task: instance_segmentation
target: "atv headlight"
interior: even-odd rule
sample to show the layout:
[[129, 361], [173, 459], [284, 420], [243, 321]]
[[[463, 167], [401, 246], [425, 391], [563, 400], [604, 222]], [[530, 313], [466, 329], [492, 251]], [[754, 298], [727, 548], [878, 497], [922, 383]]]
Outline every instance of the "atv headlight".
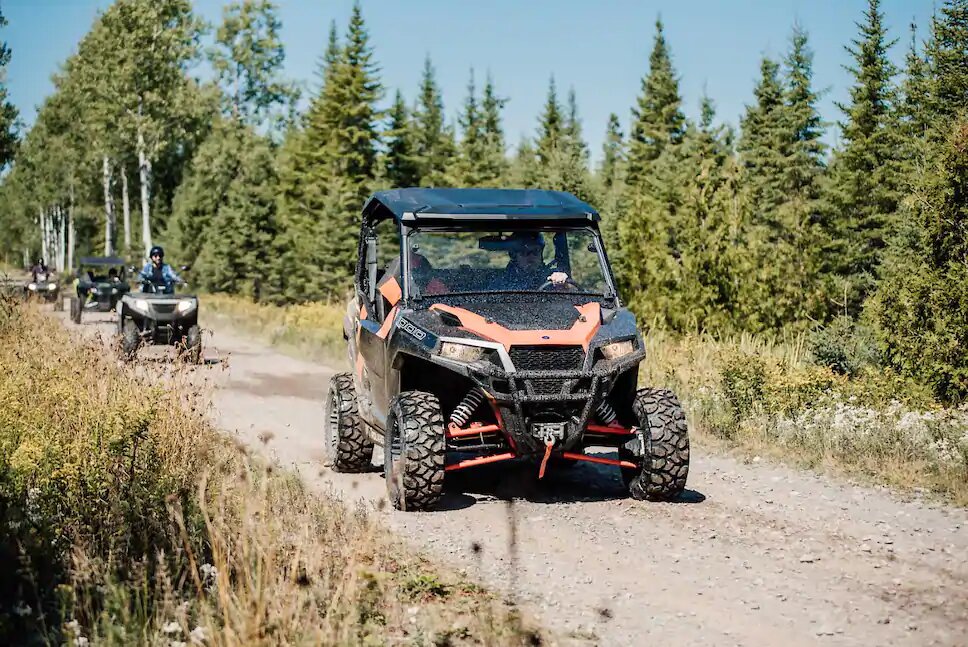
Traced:
[[53, 291], [57, 289], [57, 284], [53, 282], [52, 282], [48, 284], [48, 290]]
[[98, 288], [94, 287], [92, 287], [90, 291], [90, 293], [95, 295], [99, 294], [99, 292]]
[[448, 359], [464, 362], [473, 362], [481, 359], [484, 355], [485, 348], [453, 342], [442, 342], [439, 355]]
[[634, 343], [630, 340], [615, 342], [602, 346], [601, 349], [602, 353], [606, 360], [615, 360], [631, 353], [634, 351]]
[[111, 293], [113, 294], [111, 295], [116, 295], [118, 292], [117, 288], [112, 288]]
[[28, 287], [28, 290], [36, 290], [37, 288], [37, 287], [36, 283], [29, 283], [27, 287]]
[[130, 302], [133, 308], [142, 312], [147, 313], [149, 309], [147, 300], [143, 299], [134, 299]]
[[185, 301], [181, 301], [178, 303], [176, 308], [179, 313], [185, 313], [191, 311], [195, 306], [195, 302], [187, 300]]

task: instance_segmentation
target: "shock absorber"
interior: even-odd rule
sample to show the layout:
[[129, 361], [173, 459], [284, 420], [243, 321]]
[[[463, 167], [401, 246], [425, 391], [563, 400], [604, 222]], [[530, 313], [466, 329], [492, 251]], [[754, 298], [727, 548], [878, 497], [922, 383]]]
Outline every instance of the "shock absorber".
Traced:
[[601, 424], [608, 425], [614, 421], [617, 418], [617, 414], [612, 406], [608, 402], [607, 400], [602, 400], [598, 405], [596, 409], [596, 414]]
[[459, 427], [464, 427], [470, 419], [472, 415], [484, 399], [485, 395], [483, 391], [480, 387], [474, 386], [455, 408], [450, 417], [450, 422]]

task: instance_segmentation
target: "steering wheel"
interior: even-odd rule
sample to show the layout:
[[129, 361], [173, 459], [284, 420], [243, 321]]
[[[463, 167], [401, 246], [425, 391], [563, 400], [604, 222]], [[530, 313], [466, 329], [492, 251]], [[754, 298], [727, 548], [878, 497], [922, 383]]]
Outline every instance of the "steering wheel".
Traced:
[[573, 287], [577, 290], [579, 287], [577, 283], [569, 277], [562, 283], [555, 283], [549, 280], [543, 283], [538, 289], [538, 291], [548, 291], [549, 288], [555, 287], [559, 287], [565, 285], [569, 285]]

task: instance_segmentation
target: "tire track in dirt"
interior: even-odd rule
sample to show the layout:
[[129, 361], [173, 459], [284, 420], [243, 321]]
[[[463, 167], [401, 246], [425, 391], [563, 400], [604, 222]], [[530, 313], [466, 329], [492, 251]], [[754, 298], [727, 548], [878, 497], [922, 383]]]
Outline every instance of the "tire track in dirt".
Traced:
[[[382, 474], [337, 475], [322, 466], [323, 399], [333, 368], [289, 357], [220, 327], [205, 339], [207, 356], [227, 357], [228, 370], [197, 369], [214, 385], [213, 410], [220, 427], [298, 471], [312, 487], [339, 492], [350, 504], [359, 501], [376, 509], [383, 520], [414, 546], [515, 598], [568, 643], [614, 645], [693, 642], [706, 645], [968, 645], [968, 511], [920, 501], [903, 501], [884, 489], [863, 487], [766, 463], [747, 464], [695, 448], [686, 497], [675, 503], [646, 503], [626, 499], [619, 477], [608, 468], [587, 464], [550, 475], [537, 485], [528, 468], [481, 468], [452, 480], [440, 510], [430, 513], [402, 513], [386, 509]], [[111, 333], [110, 324], [87, 329]]]

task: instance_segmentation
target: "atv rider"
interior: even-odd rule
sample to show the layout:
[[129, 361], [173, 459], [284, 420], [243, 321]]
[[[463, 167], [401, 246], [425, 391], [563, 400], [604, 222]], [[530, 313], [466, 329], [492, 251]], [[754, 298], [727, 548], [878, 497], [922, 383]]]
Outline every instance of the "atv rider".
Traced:
[[32, 267], [31, 270], [32, 281], [36, 283], [47, 281], [49, 276], [49, 269], [42, 258], [38, 258]]
[[549, 267], [544, 264], [543, 259], [544, 240], [541, 232], [516, 232], [505, 239], [510, 260], [505, 270], [505, 284], [512, 289], [524, 290], [537, 289], [549, 282], [554, 286], [564, 286], [569, 276], [564, 272], [557, 271], [551, 272]]
[[145, 291], [146, 284], [150, 284], [154, 286], [163, 286], [164, 292], [168, 293], [173, 292], [174, 283], [185, 283], [174, 271], [169, 264], [163, 262], [164, 256], [164, 249], [160, 246], [153, 246], [149, 252], [150, 262], [144, 266], [139, 275], [142, 283], [142, 291]]

